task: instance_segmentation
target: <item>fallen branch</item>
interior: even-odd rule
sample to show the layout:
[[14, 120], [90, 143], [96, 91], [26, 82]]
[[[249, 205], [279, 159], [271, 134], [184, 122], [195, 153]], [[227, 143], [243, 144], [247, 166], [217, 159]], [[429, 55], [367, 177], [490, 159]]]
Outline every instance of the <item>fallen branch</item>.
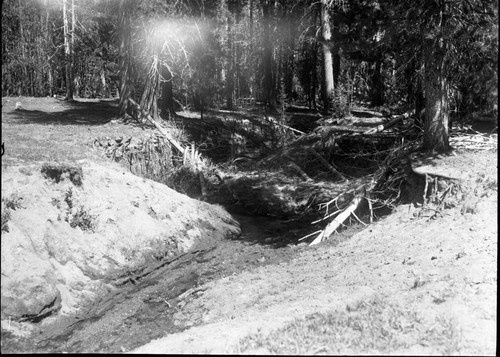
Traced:
[[357, 209], [359, 205], [362, 200], [362, 196], [357, 196], [352, 200], [350, 205], [331, 222], [327, 225], [323, 231], [309, 244], [314, 245], [318, 244], [325, 239], [327, 239], [334, 231], [338, 229], [341, 224]]

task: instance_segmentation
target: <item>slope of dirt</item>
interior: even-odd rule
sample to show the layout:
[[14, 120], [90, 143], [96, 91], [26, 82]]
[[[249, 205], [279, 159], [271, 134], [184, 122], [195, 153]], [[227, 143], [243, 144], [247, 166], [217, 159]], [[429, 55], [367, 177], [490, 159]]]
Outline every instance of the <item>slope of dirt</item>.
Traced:
[[[267, 266], [208, 283], [198, 298], [188, 303], [174, 317], [182, 321], [200, 320], [204, 322], [181, 333], [168, 335], [133, 351], [139, 353], [234, 353], [238, 351], [238, 343], [244, 337], [257, 332], [265, 334], [296, 318], [320, 311], [342, 310], [349, 304], [379, 296], [418, 312], [430, 326], [441, 318], [449, 322], [459, 336], [457, 346], [452, 347], [454, 353], [480, 355], [494, 355], [496, 346], [497, 247], [497, 175], [496, 152], [464, 153], [444, 159], [458, 170], [465, 165], [470, 168], [470, 189], [473, 194], [462, 206], [443, 211], [441, 215], [434, 216], [432, 212], [420, 213], [411, 205], [402, 206], [393, 214], [338, 245], [330, 243], [306, 249], [296, 258], [287, 263]], [[414, 344], [393, 353], [414, 354], [446, 354], [446, 346], [431, 343], [427, 345]], [[265, 349], [244, 352], [269, 353]], [[353, 353], [368, 353], [361, 349]]]
[[2, 170], [2, 259], [1, 263], [2, 279], [2, 300], [1, 313], [2, 319], [9, 317], [16, 319], [37, 319], [47, 305], [61, 314], [72, 314], [84, 302], [92, 301], [95, 296], [110, 290], [106, 282], [116, 280], [116, 276], [128, 279], [127, 272], [141, 268], [145, 265], [189, 251], [199, 240], [221, 240], [238, 236], [241, 232], [238, 225], [222, 207], [194, 200], [154, 181], [146, 180], [121, 170], [116, 170], [84, 160], [77, 162], [79, 166], [45, 165], [41, 167], [25, 166], [11, 166]]

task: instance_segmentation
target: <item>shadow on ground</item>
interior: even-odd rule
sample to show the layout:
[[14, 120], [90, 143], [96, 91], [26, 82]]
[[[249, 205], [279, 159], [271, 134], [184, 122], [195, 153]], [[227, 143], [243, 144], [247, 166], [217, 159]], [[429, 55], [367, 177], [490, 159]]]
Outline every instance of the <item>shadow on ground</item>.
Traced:
[[55, 104], [62, 107], [63, 111], [54, 111], [49, 108], [42, 108], [49, 111], [39, 110], [33, 110], [21, 108], [10, 111], [11, 116], [11, 120], [15, 120], [18, 123], [34, 124], [53, 125], [102, 125], [108, 123], [118, 115], [118, 106], [116, 101], [90, 102], [71, 101]]

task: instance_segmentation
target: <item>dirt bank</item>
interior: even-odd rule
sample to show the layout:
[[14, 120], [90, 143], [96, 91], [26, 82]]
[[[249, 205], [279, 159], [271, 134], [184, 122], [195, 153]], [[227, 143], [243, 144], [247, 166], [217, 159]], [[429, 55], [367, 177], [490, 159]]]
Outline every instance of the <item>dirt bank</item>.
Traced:
[[[412, 205], [402, 206], [390, 216], [337, 245], [335, 240], [317, 247], [304, 249], [290, 262], [265, 266], [208, 283], [198, 297], [187, 304], [174, 316], [182, 321], [202, 320], [201, 324], [176, 334], [168, 335], [133, 351], [139, 353], [277, 353], [262, 346], [256, 350], [248, 346], [241, 350], [240, 342], [244, 337], [258, 332], [265, 335], [291, 321], [315, 312], [346, 311], [346, 306], [378, 297], [416, 313], [419, 317], [423, 336], [420, 340], [408, 340], [396, 350], [369, 351], [356, 346], [335, 351], [335, 346], [326, 346], [325, 353], [453, 354], [494, 355], [496, 350], [497, 238], [497, 204], [496, 153], [476, 153], [465, 153], [447, 160], [449, 165], [466, 164], [477, 169], [469, 171], [472, 196], [459, 207], [443, 211], [438, 217], [431, 212], [419, 214]], [[449, 324], [449, 333], [454, 333], [453, 345], [443, 343], [442, 337], [434, 336], [432, 331], [441, 327], [443, 320]], [[302, 346], [294, 347], [293, 341], [289, 341], [293, 348], [289, 352], [313, 353]]]

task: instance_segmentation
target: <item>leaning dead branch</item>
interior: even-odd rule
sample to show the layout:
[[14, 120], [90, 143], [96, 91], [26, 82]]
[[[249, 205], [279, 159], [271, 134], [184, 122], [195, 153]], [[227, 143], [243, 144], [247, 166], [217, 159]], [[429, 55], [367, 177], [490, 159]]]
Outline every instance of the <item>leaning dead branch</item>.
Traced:
[[357, 196], [351, 201], [350, 205], [331, 222], [327, 225], [325, 229], [319, 233], [317, 237], [309, 245], [314, 245], [318, 244], [335, 232], [349, 217], [358, 207], [363, 198], [362, 196]]
[[304, 135], [305, 134], [304, 132], [286, 125], [278, 122], [277, 120], [270, 116], [266, 116], [268, 117], [266, 119], [271, 122], [275, 125], [279, 126], [294, 132], [300, 134], [300, 135]]
[[133, 99], [129, 98], [128, 97], [129, 102], [136, 108], [160, 131], [163, 135], [179, 152], [183, 153], [185, 152], [185, 148], [168, 133], [162, 126], [145, 111], [144, 111], [140, 105], [136, 103]]

